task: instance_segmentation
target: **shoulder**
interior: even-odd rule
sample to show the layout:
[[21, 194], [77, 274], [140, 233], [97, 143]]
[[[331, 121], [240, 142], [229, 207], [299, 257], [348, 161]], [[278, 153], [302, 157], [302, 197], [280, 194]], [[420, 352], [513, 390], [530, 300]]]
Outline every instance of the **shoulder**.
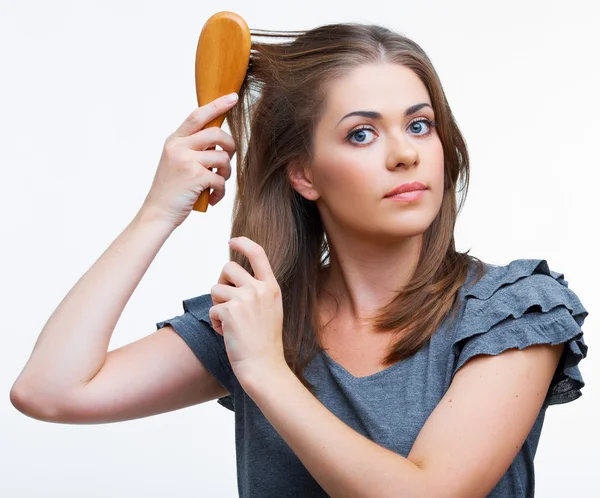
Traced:
[[549, 400], [549, 404], [566, 402], [581, 396], [580, 389], [584, 384], [576, 364], [588, 354], [581, 327], [588, 313], [575, 293], [570, 288], [562, 273], [551, 270], [546, 259], [516, 259], [505, 265], [494, 265], [484, 262], [484, 273], [479, 280], [469, 279], [461, 291], [462, 299], [462, 316], [455, 329], [453, 341], [455, 354], [457, 358], [454, 373], [471, 358], [480, 354], [495, 355], [512, 348], [522, 349], [535, 344], [566, 344]]
[[168, 324], [180, 335], [204, 366], [231, 394], [218, 399], [218, 403], [230, 410], [234, 411], [233, 398], [236, 386], [233, 379], [235, 377], [228, 358], [224, 338], [213, 329], [209, 311], [213, 304], [211, 294], [205, 294], [182, 300], [184, 313], [169, 319], [156, 323], [157, 330]]
[[543, 320], [549, 320], [559, 315], [564, 316], [567, 312], [577, 324], [581, 325], [588, 314], [578, 297], [570, 288], [562, 273], [551, 270], [545, 259], [516, 259], [505, 265], [501, 266], [485, 263], [485, 274], [473, 285], [466, 287], [464, 294], [464, 312], [463, 321], [465, 326], [479, 329], [492, 327], [508, 317], [519, 318], [532, 311], [543, 312], [535, 316]]

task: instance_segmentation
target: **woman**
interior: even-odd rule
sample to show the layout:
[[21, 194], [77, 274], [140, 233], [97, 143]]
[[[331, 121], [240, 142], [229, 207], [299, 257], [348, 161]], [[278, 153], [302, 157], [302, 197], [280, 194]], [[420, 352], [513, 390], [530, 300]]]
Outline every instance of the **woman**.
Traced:
[[[101, 423], [142, 417], [216, 399], [235, 413], [238, 484], [240, 496], [345, 496], [506, 497], [534, 495], [533, 461], [547, 406], [579, 398], [583, 383], [577, 364], [588, 352], [580, 330], [587, 312], [560, 273], [550, 270], [545, 260], [518, 259], [505, 266], [490, 265], [455, 249], [453, 232], [458, 211], [456, 189], [466, 194], [469, 175], [469, 155], [434, 68], [423, 50], [410, 39], [378, 26], [336, 23], [293, 35], [292, 41], [273, 44], [256, 42], [238, 104], [226, 96], [197, 110], [168, 138], [152, 187], [134, 221], [74, 287], [49, 320], [10, 396], [17, 408], [34, 418], [67, 423]], [[230, 258], [212, 292], [183, 301], [184, 314], [157, 324], [158, 332], [107, 354], [109, 338], [128, 299], [169, 234], [186, 219], [202, 189], [212, 188], [211, 205], [219, 203], [231, 171], [229, 160], [239, 150]], [[218, 128], [201, 130], [212, 118], [227, 111], [232, 137]], [[223, 151], [205, 150], [218, 144]]]

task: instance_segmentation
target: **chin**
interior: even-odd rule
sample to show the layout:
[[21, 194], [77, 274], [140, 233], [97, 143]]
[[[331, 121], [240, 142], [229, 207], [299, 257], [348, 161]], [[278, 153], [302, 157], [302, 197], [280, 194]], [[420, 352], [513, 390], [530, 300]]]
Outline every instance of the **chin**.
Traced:
[[395, 237], [406, 238], [415, 237], [420, 236], [424, 234], [428, 227], [429, 226], [423, 226], [421, 227], [403, 227], [397, 231], [393, 234]]
[[396, 236], [403, 237], [412, 237], [422, 235], [432, 224], [435, 217], [424, 216], [423, 213], [411, 213], [416, 216], [409, 216], [403, 217], [394, 221], [393, 228], [388, 225], [388, 230], [391, 228]]
[[379, 239], [383, 240], [396, 241], [399, 239], [410, 238], [422, 236], [430, 225], [423, 223], [416, 223], [414, 224], [398, 225], [394, 227], [386, 226], [388, 227], [382, 227], [377, 233], [373, 233], [371, 237], [373, 239]]

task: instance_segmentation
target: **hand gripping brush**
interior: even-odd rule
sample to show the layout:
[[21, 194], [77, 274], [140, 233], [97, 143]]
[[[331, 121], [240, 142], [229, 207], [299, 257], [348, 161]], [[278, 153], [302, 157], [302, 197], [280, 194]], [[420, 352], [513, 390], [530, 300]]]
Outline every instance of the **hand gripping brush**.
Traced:
[[[238, 93], [244, 80], [249, 63], [251, 47], [251, 37], [249, 27], [242, 17], [232, 12], [224, 11], [215, 14], [208, 19], [204, 25], [200, 34], [197, 47], [195, 65], [195, 79], [197, 99], [199, 107], [207, 104], [219, 97], [234, 92]], [[195, 211], [206, 212], [209, 202], [210, 189], [206, 188], [200, 195], [193, 207]], [[210, 121], [204, 128], [221, 126], [226, 116], [226, 113]], [[209, 150], [216, 148], [212, 146]]]

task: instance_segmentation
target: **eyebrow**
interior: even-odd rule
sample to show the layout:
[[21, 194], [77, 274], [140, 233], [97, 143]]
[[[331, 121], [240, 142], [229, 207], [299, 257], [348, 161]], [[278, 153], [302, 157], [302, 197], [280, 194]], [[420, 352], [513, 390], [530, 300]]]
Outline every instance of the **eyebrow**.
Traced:
[[[352, 116], [360, 116], [372, 119], [376, 119], [378, 120], [382, 119], [382, 115], [378, 112], [372, 111], [354, 111], [341, 118], [336, 127], [345, 119]], [[405, 110], [404, 116], [407, 117], [415, 113], [424, 107], [433, 108], [427, 103], [420, 103], [414, 105], [410, 107]]]

